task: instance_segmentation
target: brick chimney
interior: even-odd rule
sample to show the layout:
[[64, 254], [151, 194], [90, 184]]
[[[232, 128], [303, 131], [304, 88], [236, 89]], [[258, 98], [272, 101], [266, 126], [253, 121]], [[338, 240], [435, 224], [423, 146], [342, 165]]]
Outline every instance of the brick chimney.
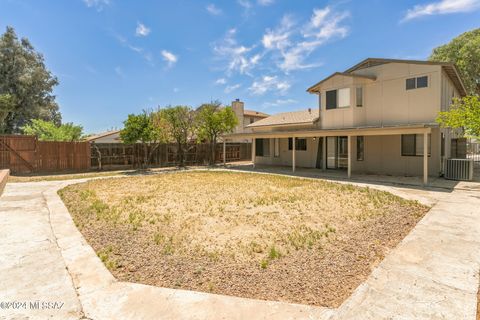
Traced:
[[236, 133], [242, 133], [244, 129], [244, 102], [240, 101], [241, 100], [237, 98], [234, 102], [233, 100], [231, 105], [234, 112], [237, 117], [238, 121], [238, 123], [234, 131]]

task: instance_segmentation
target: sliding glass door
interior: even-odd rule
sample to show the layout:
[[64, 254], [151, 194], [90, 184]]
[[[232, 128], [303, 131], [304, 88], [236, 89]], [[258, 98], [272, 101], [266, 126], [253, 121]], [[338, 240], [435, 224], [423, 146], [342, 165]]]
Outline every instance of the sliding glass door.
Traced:
[[337, 137], [327, 137], [327, 169], [335, 169], [336, 167], [336, 159], [337, 141]]
[[348, 137], [344, 136], [338, 137], [327, 137], [326, 141], [327, 143], [327, 169], [343, 169], [347, 168], [348, 164]]

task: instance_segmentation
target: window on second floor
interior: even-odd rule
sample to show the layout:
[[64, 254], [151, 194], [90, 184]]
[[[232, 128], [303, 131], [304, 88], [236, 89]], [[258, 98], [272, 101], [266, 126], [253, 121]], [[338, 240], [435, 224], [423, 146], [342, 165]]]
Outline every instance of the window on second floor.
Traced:
[[251, 124], [255, 122], [255, 118], [254, 117], [250, 117], [250, 118], [249, 122], [250, 120], [250, 124]]
[[342, 88], [342, 89], [326, 91], [326, 109], [346, 108], [350, 106], [350, 88]]
[[331, 91], [326, 91], [326, 109], [333, 109], [337, 108], [337, 90], [329, 90]]
[[356, 90], [356, 106], [358, 107], [362, 107], [363, 105], [363, 88], [361, 87], [357, 87]]
[[428, 76], [421, 76], [423, 77], [410, 78], [406, 79], [406, 90], [418, 89], [419, 88], [424, 88], [428, 87]]

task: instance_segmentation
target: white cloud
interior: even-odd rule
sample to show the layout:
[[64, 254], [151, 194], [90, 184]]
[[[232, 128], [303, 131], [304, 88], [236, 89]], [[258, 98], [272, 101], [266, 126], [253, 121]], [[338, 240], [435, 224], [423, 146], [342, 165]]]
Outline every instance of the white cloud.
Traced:
[[269, 91], [275, 91], [276, 93], [283, 94], [289, 89], [291, 85], [285, 80], [279, 80], [277, 76], [263, 76], [261, 79], [253, 82], [249, 89], [254, 95], [262, 95]]
[[248, 10], [252, 8], [252, 3], [248, 0], [237, 0], [237, 3], [245, 9]]
[[[288, 74], [292, 71], [316, 67], [323, 65], [318, 61], [309, 61], [309, 56], [321, 46], [334, 39], [344, 38], [348, 35], [349, 29], [345, 22], [346, 18], [349, 17], [349, 12], [336, 10], [328, 6], [320, 9], [314, 9], [310, 18], [305, 23], [300, 23], [290, 15], [284, 15], [277, 27], [267, 29], [260, 39], [250, 45], [239, 43], [236, 29], [229, 29], [223, 38], [216, 42], [212, 46], [215, 60], [222, 62], [222, 67], [227, 78], [235, 74], [244, 75], [255, 77], [248, 89], [253, 95], [262, 95], [269, 91], [282, 94], [288, 91], [290, 87], [290, 82], [280, 77], [279, 73]], [[247, 7], [252, 6], [251, 2], [240, 1]], [[257, 77], [258, 71], [262, 71], [266, 76]]]
[[274, 0], [257, 0], [257, 2], [259, 5], [266, 6], [270, 5], [274, 3]]
[[129, 43], [129, 42], [126, 38], [122, 36], [117, 34], [115, 37], [120, 43], [120, 44], [137, 53], [142, 56], [145, 60], [151, 64], [153, 64], [153, 57], [151, 53], [152, 52], [145, 51], [143, 48], [135, 46]]
[[305, 61], [312, 52], [329, 40], [335, 38], [344, 38], [348, 33], [348, 28], [342, 24], [343, 20], [349, 16], [349, 12], [337, 12], [328, 7], [321, 9], [314, 9], [311, 18], [307, 23], [300, 27], [296, 25], [290, 16], [284, 16], [281, 21], [279, 26], [274, 29], [267, 29], [262, 39], [262, 44], [266, 50], [277, 50], [281, 59], [277, 62], [278, 67], [286, 73], [294, 70], [305, 69], [319, 66], [319, 63], [306, 63]]
[[110, 5], [110, 0], [83, 0], [83, 1], [87, 7], [91, 8], [93, 7], [97, 9], [99, 11], [103, 10], [103, 8], [109, 5]]
[[227, 65], [225, 68], [228, 74], [231, 74], [233, 72], [238, 72], [241, 74], [249, 74], [249, 72], [254, 66], [258, 64], [261, 58], [260, 54], [251, 55], [250, 53], [253, 47], [247, 47], [238, 44], [235, 38], [236, 33], [236, 29], [230, 29], [226, 34], [223, 40], [215, 44], [213, 49], [215, 54], [218, 59], [225, 61]]
[[222, 10], [219, 8], [214, 5], [216, 4], [208, 4], [206, 7], [207, 12], [211, 14], [212, 15], [220, 15], [222, 14]]
[[181, 90], [179, 88], [175, 87], [174, 89], [173, 87], [173, 92], [176, 93], [177, 93]]
[[167, 51], [168, 50], [163, 50], [162, 49], [161, 54], [163, 58], [165, 62], [166, 61], [169, 67], [173, 66], [178, 60], [178, 57], [171, 52]]
[[425, 16], [431, 15], [446, 14], [464, 12], [469, 12], [480, 8], [480, 0], [442, 0], [440, 1], [433, 2], [426, 4], [420, 5], [416, 5], [411, 9], [408, 10], [405, 16], [401, 21], [405, 21]]
[[289, 39], [293, 31], [294, 23], [290, 16], [286, 15], [282, 19], [279, 27], [274, 30], [268, 29], [267, 30], [262, 39], [263, 46], [267, 49], [277, 49], [281, 50], [287, 47], [291, 44]]
[[147, 36], [151, 31], [151, 30], [142, 23], [138, 22], [137, 24], [136, 31], [136, 36], [143, 37]]
[[229, 93], [238, 89], [241, 87], [241, 84], [235, 84], [233, 85], [227, 86], [224, 91], [224, 92], [228, 94]]
[[123, 73], [123, 69], [120, 67], [118, 66], [114, 68], [115, 73], [121, 78], [122, 78], [122, 79], [126, 77], [124, 71]]
[[263, 103], [263, 107], [273, 107], [287, 105], [293, 104], [299, 102], [293, 99], [278, 99], [273, 101]]
[[219, 85], [223, 85], [227, 83], [225, 82], [227, 82], [225, 78], [220, 78], [216, 80], [215, 83], [215, 84]]
[[311, 18], [304, 31], [304, 37], [313, 37], [322, 43], [334, 37], [344, 38], [348, 33], [348, 28], [339, 24], [350, 15], [348, 12], [333, 12], [331, 8], [328, 6], [322, 9], [315, 9]]

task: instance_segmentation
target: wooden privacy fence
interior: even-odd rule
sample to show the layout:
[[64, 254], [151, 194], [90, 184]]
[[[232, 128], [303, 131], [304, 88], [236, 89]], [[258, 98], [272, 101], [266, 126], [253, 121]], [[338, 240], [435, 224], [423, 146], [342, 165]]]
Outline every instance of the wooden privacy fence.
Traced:
[[[101, 169], [106, 169], [132, 167], [140, 167], [143, 163], [145, 150], [142, 144], [127, 145], [119, 143], [102, 144], [98, 143], [92, 143], [91, 152], [91, 168], [99, 168], [101, 163]], [[158, 167], [167, 166], [174, 166], [178, 164], [177, 157], [177, 144], [160, 144], [153, 152], [150, 158], [149, 165]], [[187, 146], [184, 156], [186, 165], [204, 165], [208, 164], [210, 145], [206, 143], [200, 144], [191, 144]], [[227, 143], [226, 148], [226, 161], [230, 162], [233, 161], [247, 160], [251, 158], [251, 143]], [[218, 143], [216, 147], [216, 161], [219, 162], [223, 161], [223, 143]]]
[[54, 172], [63, 171], [84, 171], [90, 169], [90, 144], [87, 142], [60, 142], [38, 141], [36, 137], [32, 136], [12, 135], [0, 135], [0, 169], [9, 169], [14, 173]]

